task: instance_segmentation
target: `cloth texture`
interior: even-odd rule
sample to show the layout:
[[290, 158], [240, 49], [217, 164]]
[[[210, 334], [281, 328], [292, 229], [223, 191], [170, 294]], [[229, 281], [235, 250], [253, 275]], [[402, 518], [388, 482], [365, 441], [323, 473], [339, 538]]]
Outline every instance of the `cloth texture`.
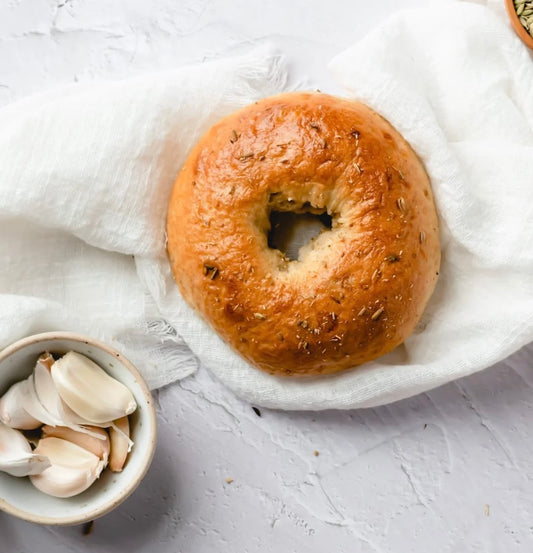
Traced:
[[411, 144], [428, 170], [439, 213], [442, 239], [442, 265], [438, 285], [414, 334], [393, 352], [359, 368], [333, 376], [302, 380], [277, 379], [253, 368], [229, 348], [183, 300], [173, 280], [165, 254], [164, 223], [169, 191], [190, 148], [209, 126], [232, 110], [285, 88], [285, 69], [278, 56], [261, 53], [184, 68], [179, 71], [114, 83], [75, 86], [18, 102], [0, 111], [0, 346], [39, 330], [66, 329], [88, 333], [117, 345], [139, 368], [153, 389], [193, 373], [200, 361], [238, 395], [259, 406], [286, 409], [316, 409], [370, 407], [402, 399], [488, 367], [533, 340], [533, 121], [533, 62], [509, 27], [484, 7], [462, 2], [397, 13], [331, 62], [330, 71], [347, 96], [365, 102], [391, 122]]
[[90, 335], [117, 347], [138, 366], [152, 389], [194, 373], [199, 363], [176, 331], [163, 318], [137, 274], [136, 260], [165, 258], [165, 215], [171, 187], [191, 147], [212, 124], [232, 111], [284, 88], [286, 73], [279, 55], [261, 48], [251, 54], [184, 67], [178, 70], [113, 82], [68, 85], [12, 104], [0, 110], [0, 348], [24, 336], [49, 330], [68, 330]]

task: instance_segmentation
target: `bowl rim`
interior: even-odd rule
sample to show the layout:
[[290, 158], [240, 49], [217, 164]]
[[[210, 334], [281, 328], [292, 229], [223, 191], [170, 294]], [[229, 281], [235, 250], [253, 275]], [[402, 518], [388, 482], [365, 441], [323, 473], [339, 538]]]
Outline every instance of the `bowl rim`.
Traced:
[[35, 515], [14, 506], [0, 497], [0, 510], [24, 520], [38, 524], [59, 526], [76, 525], [97, 519], [113, 510], [134, 492], [146, 474], [151, 464], [155, 451], [157, 440], [157, 420], [154, 402], [150, 391], [144, 379], [136, 367], [122, 354], [114, 348], [103, 342], [85, 335], [67, 331], [52, 331], [31, 335], [18, 340], [0, 351], [0, 363], [16, 352], [36, 343], [47, 341], [64, 339], [93, 346], [115, 357], [135, 378], [145, 401], [149, 427], [150, 440], [143, 449], [144, 453], [141, 471], [136, 474], [121, 491], [118, 495], [106, 502], [103, 506], [90, 510], [84, 516], [75, 515], [64, 517], [52, 517], [44, 515]]
[[508, 15], [513, 28], [516, 33], [522, 41], [526, 46], [533, 50], [533, 38], [525, 29], [522, 25], [517, 14], [515, 9], [513, 0], [505, 0], [505, 4]]

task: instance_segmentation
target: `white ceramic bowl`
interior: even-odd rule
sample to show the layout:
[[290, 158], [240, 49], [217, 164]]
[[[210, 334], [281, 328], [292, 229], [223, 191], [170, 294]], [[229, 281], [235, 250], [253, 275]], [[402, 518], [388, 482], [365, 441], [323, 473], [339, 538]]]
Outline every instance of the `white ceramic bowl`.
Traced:
[[155, 450], [157, 433], [155, 409], [151, 395], [143, 379], [135, 367], [117, 351], [103, 343], [81, 335], [65, 332], [52, 332], [30, 336], [19, 341], [0, 352], [0, 395], [6, 392], [10, 385], [27, 377], [32, 371], [37, 357], [44, 351], [61, 354], [71, 350], [86, 355], [108, 372], [111, 376], [125, 384], [132, 392], [138, 405], [137, 410], [130, 416], [131, 434], [134, 444], [122, 473], [113, 473], [107, 468], [91, 487], [80, 495], [70, 498], [56, 498], [45, 494], [36, 489], [27, 478], [16, 478], [0, 471], [0, 509], [10, 514], [32, 522], [51, 525], [71, 525], [93, 520], [109, 512], [123, 501], [135, 490], [148, 470]]

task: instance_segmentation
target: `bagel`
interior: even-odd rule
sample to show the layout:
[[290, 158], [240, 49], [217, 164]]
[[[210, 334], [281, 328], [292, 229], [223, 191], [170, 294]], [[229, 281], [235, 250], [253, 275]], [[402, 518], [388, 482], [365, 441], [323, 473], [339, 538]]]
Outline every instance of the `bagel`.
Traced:
[[[167, 220], [167, 250], [172, 271], [183, 298], [203, 316], [219, 335], [252, 365], [275, 376], [318, 376], [350, 369], [385, 354], [403, 342], [414, 329], [436, 285], [440, 260], [438, 220], [428, 177], [420, 160], [402, 136], [384, 119], [364, 104], [319, 93], [289, 93], [261, 100], [230, 115], [208, 130], [191, 152], [177, 178], [170, 197]], [[273, 212], [325, 214], [331, 218], [331, 226], [300, 250], [298, 259], [291, 260], [281, 251], [268, 245]]]

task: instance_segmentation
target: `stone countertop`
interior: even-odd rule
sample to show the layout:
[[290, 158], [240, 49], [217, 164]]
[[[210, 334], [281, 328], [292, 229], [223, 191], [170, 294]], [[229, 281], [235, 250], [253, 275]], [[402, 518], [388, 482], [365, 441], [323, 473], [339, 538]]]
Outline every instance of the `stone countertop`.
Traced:
[[[110, 553], [132, 551], [158, 553], [261, 552], [359, 552], [363, 553], [442, 552], [529, 552], [533, 550], [533, 345], [492, 368], [408, 400], [375, 409], [340, 412], [281, 412], [255, 408], [237, 398], [202, 368], [194, 376], [156, 392], [160, 440], [151, 470], [137, 491], [114, 512], [95, 522], [93, 527], [39, 527], [0, 513], [0, 553], [104, 551]], [[326, 70], [327, 61], [401, 6], [396, 1], [336, 0], [324, 1], [182, 0], [3, 0], [0, 4], [0, 105], [59, 83], [123, 77], [238, 52], [262, 43], [274, 44], [289, 59], [292, 84], [305, 83], [335, 92]], [[423, 5], [425, 0], [402, 0], [401, 7]]]

